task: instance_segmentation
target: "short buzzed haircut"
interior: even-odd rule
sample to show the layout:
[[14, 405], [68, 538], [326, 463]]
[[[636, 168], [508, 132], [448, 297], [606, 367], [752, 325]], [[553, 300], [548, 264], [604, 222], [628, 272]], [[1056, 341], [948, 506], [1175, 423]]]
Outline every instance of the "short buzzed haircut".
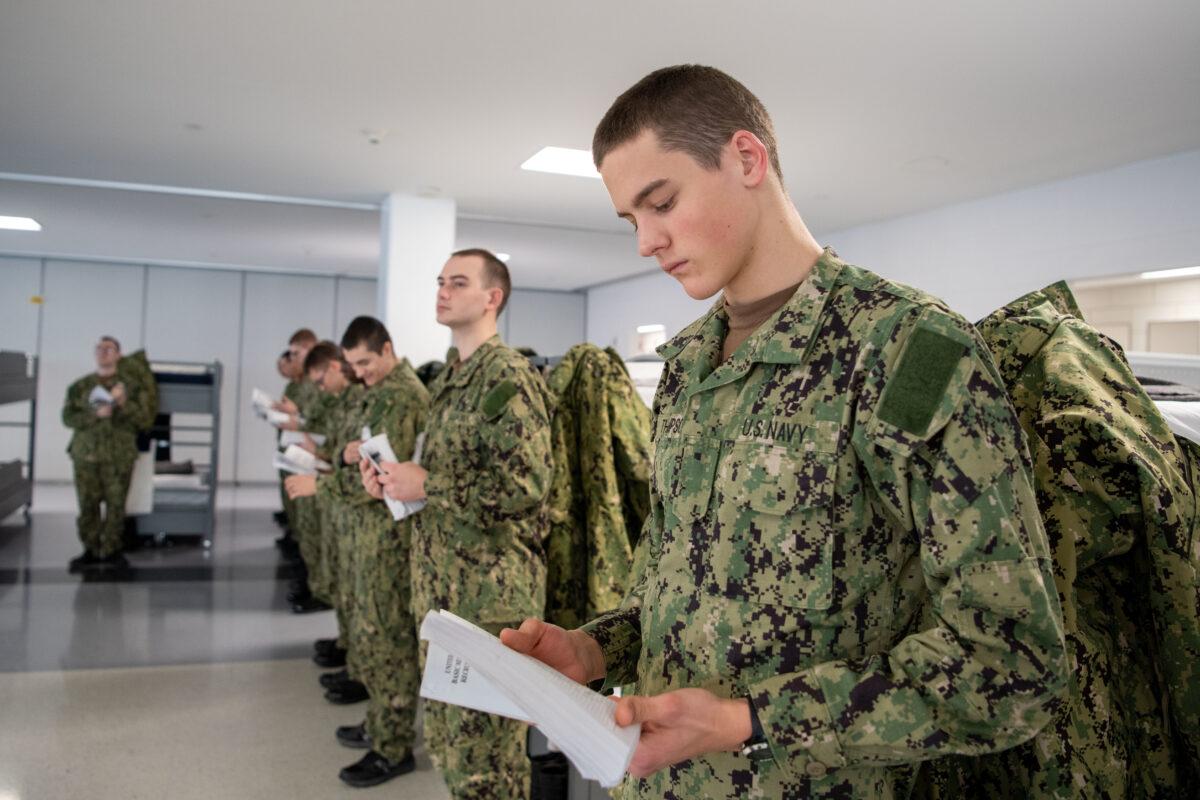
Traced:
[[485, 288], [500, 288], [502, 292], [502, 298], [497, 310], [497, 317], [502, 313], [506, 306], [511, 292], [511, 278], [507, 267], [492, 251], [482, 248], [469, 248], [453, 252], [451, 257], [462, 257], [477, 256], [482, 259], [484, 266], [482, 275]]
[[326, 366], [333, 361], [341, 362], [341, 352], [337, 344], [328, 340], [323, 340], [310, 349], [304, 361], [304, 369], [306, 374], [312, 371]]
[[101, 342], [109, 342], [115, 347], [118, 352], [121, 352], [121, 346], [118, 340], [114, 337], [110, 335], [102, 335], [99, 340]]
[[352, 320], [345, 331], [341, 340], [341, 346], [343, 350], [364, 346], [371, 352], [381, 355], [384, 344], [393, 342], [384, 324], [376, 318], [368, 316], [360, 316]]
[[311, 347], [318, 341], [317, 337], [311, 329], [305, 328], [300, 328], [289, 338], [289, 344], [297, 344]]
[[766, 147], [772, 168], [782, 183], [775, 131], [769, 115], [761, 101], [742, 84], [727, 74], [712, 67], [697, 65], [678, 65], [657, 70], [644, 77], [616, 99], [595, 129], [592, 146], [593, 161], [598, 169], [609, 152], [649, 130], [655, 134], [664, 149], [685, 152], [706, 169], [715, 170], [720, 166], [721, 151], [736, 131], [745, 130], [755, 134]]

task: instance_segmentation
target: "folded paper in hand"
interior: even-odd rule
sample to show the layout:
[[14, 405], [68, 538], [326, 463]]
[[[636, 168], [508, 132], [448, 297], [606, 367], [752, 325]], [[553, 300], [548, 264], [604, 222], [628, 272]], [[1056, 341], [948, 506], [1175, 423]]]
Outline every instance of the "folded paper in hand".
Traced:
[[91, 391], [89, 395], [89, 403], [92, 407], [96, 407], [104, 405], [110, 405], [114, 403], [114, 399], [111, 393], [104, 387], [98, 384]]
[[563, 752], [585, 778], [598, 781], [606, 788], [614, 787], [624, 775], [640, 737], [640, 724], [622, 728], [615, 723], [615, 705], [607, 698], [575, 682], [540, 661], [507, 648], [497, 638], [446, 610], [428, 612], [421, 625], [420, 638], [430, 642], [420, 696], [527, 721], [537, 726], [555, 746]]
[[285, 450], [276, 452], [273, 461], [273, 468], [301, 475], [316, 475], [318, 471], [328, 471], [332, 469], [331, 465], [317, 458], [312, 454], [296, 445], [289, 445]]
[[268, 411], [272, 410], [274, 401], [269, 394], [255, 387], [252, 391], [251, 400], [253, 408], [258, 416], [265, 419]]
[[[257, 416], [266, 420], [275, 427], [280, 427], [288, 422], [292, 418], [285, 412], [279, 411], [273, 408], [275, 401], [265, 392], [257, 388], [253, 388], [251, 397], [252, 405]], [[298, 417], [299, 424], [304, 425], [303, 417]]]
[[[371, 429], [365, 425], [363, 429], [363, 440], [360, 450], [368, 454], [378, 462], [386, 461], [393, 462], [399, 461], [391, 447], [386, 433], [382, 433], [375, 436], [371, 436]], [[405, 502], [388, 497], [385, 492], [384, 499], [396, 522], [425, 508], [425, 500], [418, 500]], [[419, 464], [425, 435], [422, 433], [417, 435], [412, 462]]]

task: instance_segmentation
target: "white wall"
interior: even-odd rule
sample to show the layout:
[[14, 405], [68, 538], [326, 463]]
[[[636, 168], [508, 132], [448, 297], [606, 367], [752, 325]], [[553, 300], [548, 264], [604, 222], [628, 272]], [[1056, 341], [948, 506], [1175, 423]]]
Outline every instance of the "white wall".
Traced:
[[[353, 316], [376, 313], [376, 281], [369, 279], [92, 262], [0, 258], [0, 348], [41, 354], [35, 476], [40, 480], [70, 480], [72, 467], [64, 451], [70, 434], [60, 421], [62, 399], [69, 383], [94, 368], [92, 347], [99, 335], [114, 334], [128, 353], [144, 346], [152, 360], [221, 361], [223, 368], [220, 480], [248, 482], [276, 480], [269, 460], [274, 444], [274, 431], [251, 414], [246, 399], [254, 386], [278, 395], [284, 383], [275, 370], [275, 361], [293, 330], [307, 325], [320, 337], [337, 340]], [[557, 355], [584, 339], [585, 296], [581, 293], [519, 290], [514, 291], [501, 329], [512, 344], [532, 346], [544, 355]], [[0, 427], [0, 462], [25, 457], [26, 430]], [[28, 405], [0, 406], [0, 421], [26, 421]], [[207, 460], [205, 450], [176, 448], [173, 458]], [[37, 294], [45, 295], [42, 307], [29, 302]]]
[[636, 353], [637, 334], [636, 329], [639, 325], [660, 324], [665, 326], [668, 340], [681, 329], [706, 312], [715, 300], [696, 301], [688, 297], [678, 282], [656, 268], [653, 260], [647, 260], [647, 265], [656, 269], [653, 273], [589, 289], [587, 293], [587, 340], [604, 347], [613, 346], [625, 357]]
[[[1061, 279], [1078, 279], [1200, 264], [1200, 150], [1183, 153], [899, 218], [818, 235], [820, 242], [833, 246], [845, 260], [941, 297], [972, 321], [1021, 294]], [[665, 323], [669, 336], [703, 312], [707, 304], [688, 300], [676, 283], [662, 275], [647, 275], [588, 290], [588, 339], [604, 346], [616, 342], [621, 353], [632, 353], [636, 324]]]
[[579, 292], [563, 292], [528, 290], [513, 290], [501, 324], [502, 338], [512, 347], [531, 347], [541, 356], [560, 356], [572, 346], [585, 340], [586, 294]]
[[[114, 334], [128, 353], [144, 346], [152, 360], [221, 361], [224, 367], [220, 476], [223, 481], [275, 480], [268, 461], [274, 438], [269, 428], [250, 413], [244, 398], [255, 384], [276, 395], [284, 384], [275, 371], [275, 360], [296, 327], [309, 326], [321, 337], [339, 338], [344, 325], [356, 315], [375, 313], [375, 280], [90, 262], [0, 258], [0, 349], [39, 353], [41, 360], [35, 476], [40, 480], [70, 480], [72, 467], [64, 451], [70, 434], [60, 421], [61, 406], [68, 384], [94, 368], [92, 348], [99, 335]], [[0, 427], [0, 461], [24, 457], [26, 431]], [[24, 421], [28, 416], [27, 405], [0, 406], [0, 420]], [[178, 448], [173, 457], [205, 460], [206, 451]], [[44, 305], [34, 305], [29, 298], [42, 293]]]
[[1079, 279], [1200, 264], [1200, 150], [1164, 158], [1144, 161], [1105, 171], [821, 236], [822, 243], [833, 245], [846, 260], [939, 296], [970, 319], [976, 320], [1013, 298], [1061, 279]]

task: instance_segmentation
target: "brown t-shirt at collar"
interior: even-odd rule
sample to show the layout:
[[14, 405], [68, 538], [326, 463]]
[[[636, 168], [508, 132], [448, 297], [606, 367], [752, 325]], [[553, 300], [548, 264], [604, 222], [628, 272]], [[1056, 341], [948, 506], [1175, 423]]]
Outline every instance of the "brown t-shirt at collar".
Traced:
[[724, 298], [724, 309], [728, 317], [728, 326], [721, 353], [721, 363], [726, 362], [736, 349], [763, 324], [790, 300], [802, 282], [752, 302], [743, 304], [732, 304], [728, 298]]

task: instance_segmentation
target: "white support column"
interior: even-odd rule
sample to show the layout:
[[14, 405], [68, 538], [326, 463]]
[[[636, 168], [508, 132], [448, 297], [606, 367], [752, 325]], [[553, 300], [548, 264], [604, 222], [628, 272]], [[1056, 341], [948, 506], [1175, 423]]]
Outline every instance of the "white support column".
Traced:
[[426, 361], [443, 359], [450, 343], [449, 330], [436, 322], [436, 279], [455, 245], [456, 203], [451, 199], [427, 198], [391, 193], [384, 202], [381, 211], [381, 259], [378, 286], [378, 312], [391, 334], [397, 354], [407, 357], [415, 368]]

